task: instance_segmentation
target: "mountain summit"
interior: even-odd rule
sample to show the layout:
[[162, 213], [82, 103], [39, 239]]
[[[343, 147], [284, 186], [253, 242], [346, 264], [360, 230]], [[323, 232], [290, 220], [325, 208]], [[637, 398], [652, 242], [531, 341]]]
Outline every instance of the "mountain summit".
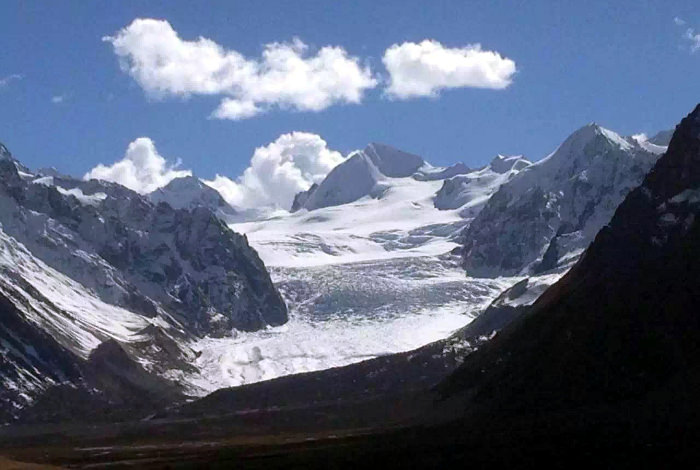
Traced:
[[370, 143], [363, 151], [376, 166], [383, 175], [396, 178], [412, 176], [415, 172], [425, 164], [424, 160], [419, 156], [399, 150], [387, 145], [379, 143]]
[[464, 252], [464, 264], [469, 275], [476, 276], [514, 275], [545, 271], [569, 262], [586, 248], [599, 229], [609, 221], [615, 209], [629, 191], [639, 184], [665, 148], [654, 145], [643, 145], [632, 139], [626, 140], [614, 132], [592, 123], [574, 132], [549, 156], [525, 168], [501, 186], [463, 234]]
[[218, 191], [210, 187], [194, 176], [186, 176], [173, 179], [167, 185], [152, 192], [147, 196], [155, 203], [165, 202], [175, 209], [193, 209], [197, 207], [205, 207], [211, 210], [225, 221], [230, 218], [236, 215], [237, 211], [226, 202]]
[[[410, 177], [420, 168], [425, 165], [424, 160], [419, 156], [404, 152], [383, 144], [371, 143], [364, 150], [353, 152], [345, 161], [334, 168], [318, 186], [310, 191], [300, 193], [295, 199], [294, 210], [304, 208], [311, 210], [353, 202], [365, 196], [377, 196], [381, 194], [384, 188], [380, 183], [386, 178], [397, 178]], [[303, 200], [303, 205], [299, 203]]]

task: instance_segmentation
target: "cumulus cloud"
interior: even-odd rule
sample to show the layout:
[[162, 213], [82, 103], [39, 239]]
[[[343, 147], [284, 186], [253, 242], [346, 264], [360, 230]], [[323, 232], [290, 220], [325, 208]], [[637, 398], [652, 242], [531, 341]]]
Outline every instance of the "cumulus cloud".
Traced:
[[148, 193], [169, 183], [172, 179], [191, 175], [191, 171], [177, 169], [180, 163], [170, 164], [157, 151], [154, 143], [150, 138], [140, 137], [129, 144], [125, 154], [124, 158], [109, 166], [100, 164], [84, 175], [84, 179], [99, 179], [118, 183], [142, 194]]
[[204, 182], [220, 192], [228, 203], [237, 207], [250, 208], [273, 206], [289, 209], [295, 194], [308, 189], [314, 183], [320, 182], [332, 168], [344, 160], [339, 152], [329, 149], [326, 142], [319, 135], [302, 132], [292, 132], [281, 136], [271, 143], [256, 149], [251, 159], [249, 167], [235, 181], [225, 176], [218, 175], [212, 180]]
[[264, 111], [254, 103], [256, 102], [228, 98], [224, 98], [221, 102], [217, 109], [212, 113], [212, 117], [222, 119], [240, 120], [252, 117]]
[[392, 45], [385, 51], [382, 60], [389, 74], [389, 82], [386, 92], [390, 98], [407, 99], [416, 97], [437, 96], [442, 89], [467, 87], [497, 89], [503, 89], [510, 85], [516, 70], [515, 62], [494, 51], [483, 50], [478, 43], [459, 48], [447, 48], [437, 41], [427, 39], [419, 43], [407, 42]]
[[186, 97], [192, 95], [222, 95], [223, 99], [219, 107], [212, 113], [212, 117], [222, 119], [246, 119], [274, 107], [304, 111], [319, 111], [337, 103], [360, 103], [365, 91], [378, 85], [369, 66], [360, 64], [359, 59], [349, 55], [342, 47], [326, 46], [311, 55], [308, 46], [298, 39], [288, 42], [276, 42], [265, 45], [261, 58], [248, 58], [234, 50], [226, 49], [212, 40], [202, 37], [192, 40], [183, 40], [166, 20], [136, 19], [113, 36], [103, 37], [104, 41], [111, 43], [123, 70], [133, 78], [150, 97], [161, 98], [172, 96]]

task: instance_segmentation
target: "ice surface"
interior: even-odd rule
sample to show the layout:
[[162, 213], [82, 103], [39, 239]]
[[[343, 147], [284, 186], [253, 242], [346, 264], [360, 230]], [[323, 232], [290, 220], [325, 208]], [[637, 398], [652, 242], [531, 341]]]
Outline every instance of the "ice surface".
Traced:
[[307, 372], [345, 365], [382, 355], [407, 351], [446, 337], [455, 330], [467, 324], [501, 291], [516, 281], [512, 279], [493, 279], [479, 280], [466, 278], [456, 259], [449, 257], [412, 257], [337, 265], [330, 265], [302, 268], [274, 268], [272, 272], [274, 280], [291, 307], [290, 320], [286, 325], [252, 333], [239, 333], [235, 338], [203, 339], [192, 347], [203, 351], [196, 362], [199, 372], [182, 378], [196, 395], [224, 387], [236, 386], [295, 373]]

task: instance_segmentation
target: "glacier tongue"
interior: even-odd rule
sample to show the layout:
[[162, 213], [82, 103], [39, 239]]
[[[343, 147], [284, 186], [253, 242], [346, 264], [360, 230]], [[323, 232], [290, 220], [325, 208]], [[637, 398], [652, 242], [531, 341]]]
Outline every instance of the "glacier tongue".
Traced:
[[308, 372], [346, 365], [382, 355], [407, 351], [444, 338], [468, 323], [503, 290], [520, 279], [509, 278], [477, 280], [466, 278], [457, 258], [450, 256], [419, 256], [335, 265], [331, 264], [299, 268], [286, 267], [272, 268], [273, 279], [290, 306], [290, 320], [287, 324], [257, 332], [241, 333], [235, 338], [204, 338], [192, 346], [202, 352], [195, 361], [198, 371], [183, 376], [181, 380], [191, 386], [190, 392], [202, 394], [221, 388], [256, 382], [296, 373]]

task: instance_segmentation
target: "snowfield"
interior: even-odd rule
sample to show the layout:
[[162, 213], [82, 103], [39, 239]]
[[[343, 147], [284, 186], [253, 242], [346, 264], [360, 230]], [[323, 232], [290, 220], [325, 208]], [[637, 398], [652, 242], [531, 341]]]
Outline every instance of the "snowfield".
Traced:
[[458, 210], [439, 210], [434, 207], [433, 198], [442, 185], [442, 181], [419, 181], [409, 178], [386, 178], [384, 193], [378, 198], [366, 196], [352, 203], [308, 211], [304, 209], [295, 213], [280, 211], [264, 221], [230, 224], [232, 230], [245, 234], [268, 267], [301, 267], [416, 256], [438, 255], [449, 251], [457, 245], [452, 237], [457, 235], [467, 222], [459, 214]]

